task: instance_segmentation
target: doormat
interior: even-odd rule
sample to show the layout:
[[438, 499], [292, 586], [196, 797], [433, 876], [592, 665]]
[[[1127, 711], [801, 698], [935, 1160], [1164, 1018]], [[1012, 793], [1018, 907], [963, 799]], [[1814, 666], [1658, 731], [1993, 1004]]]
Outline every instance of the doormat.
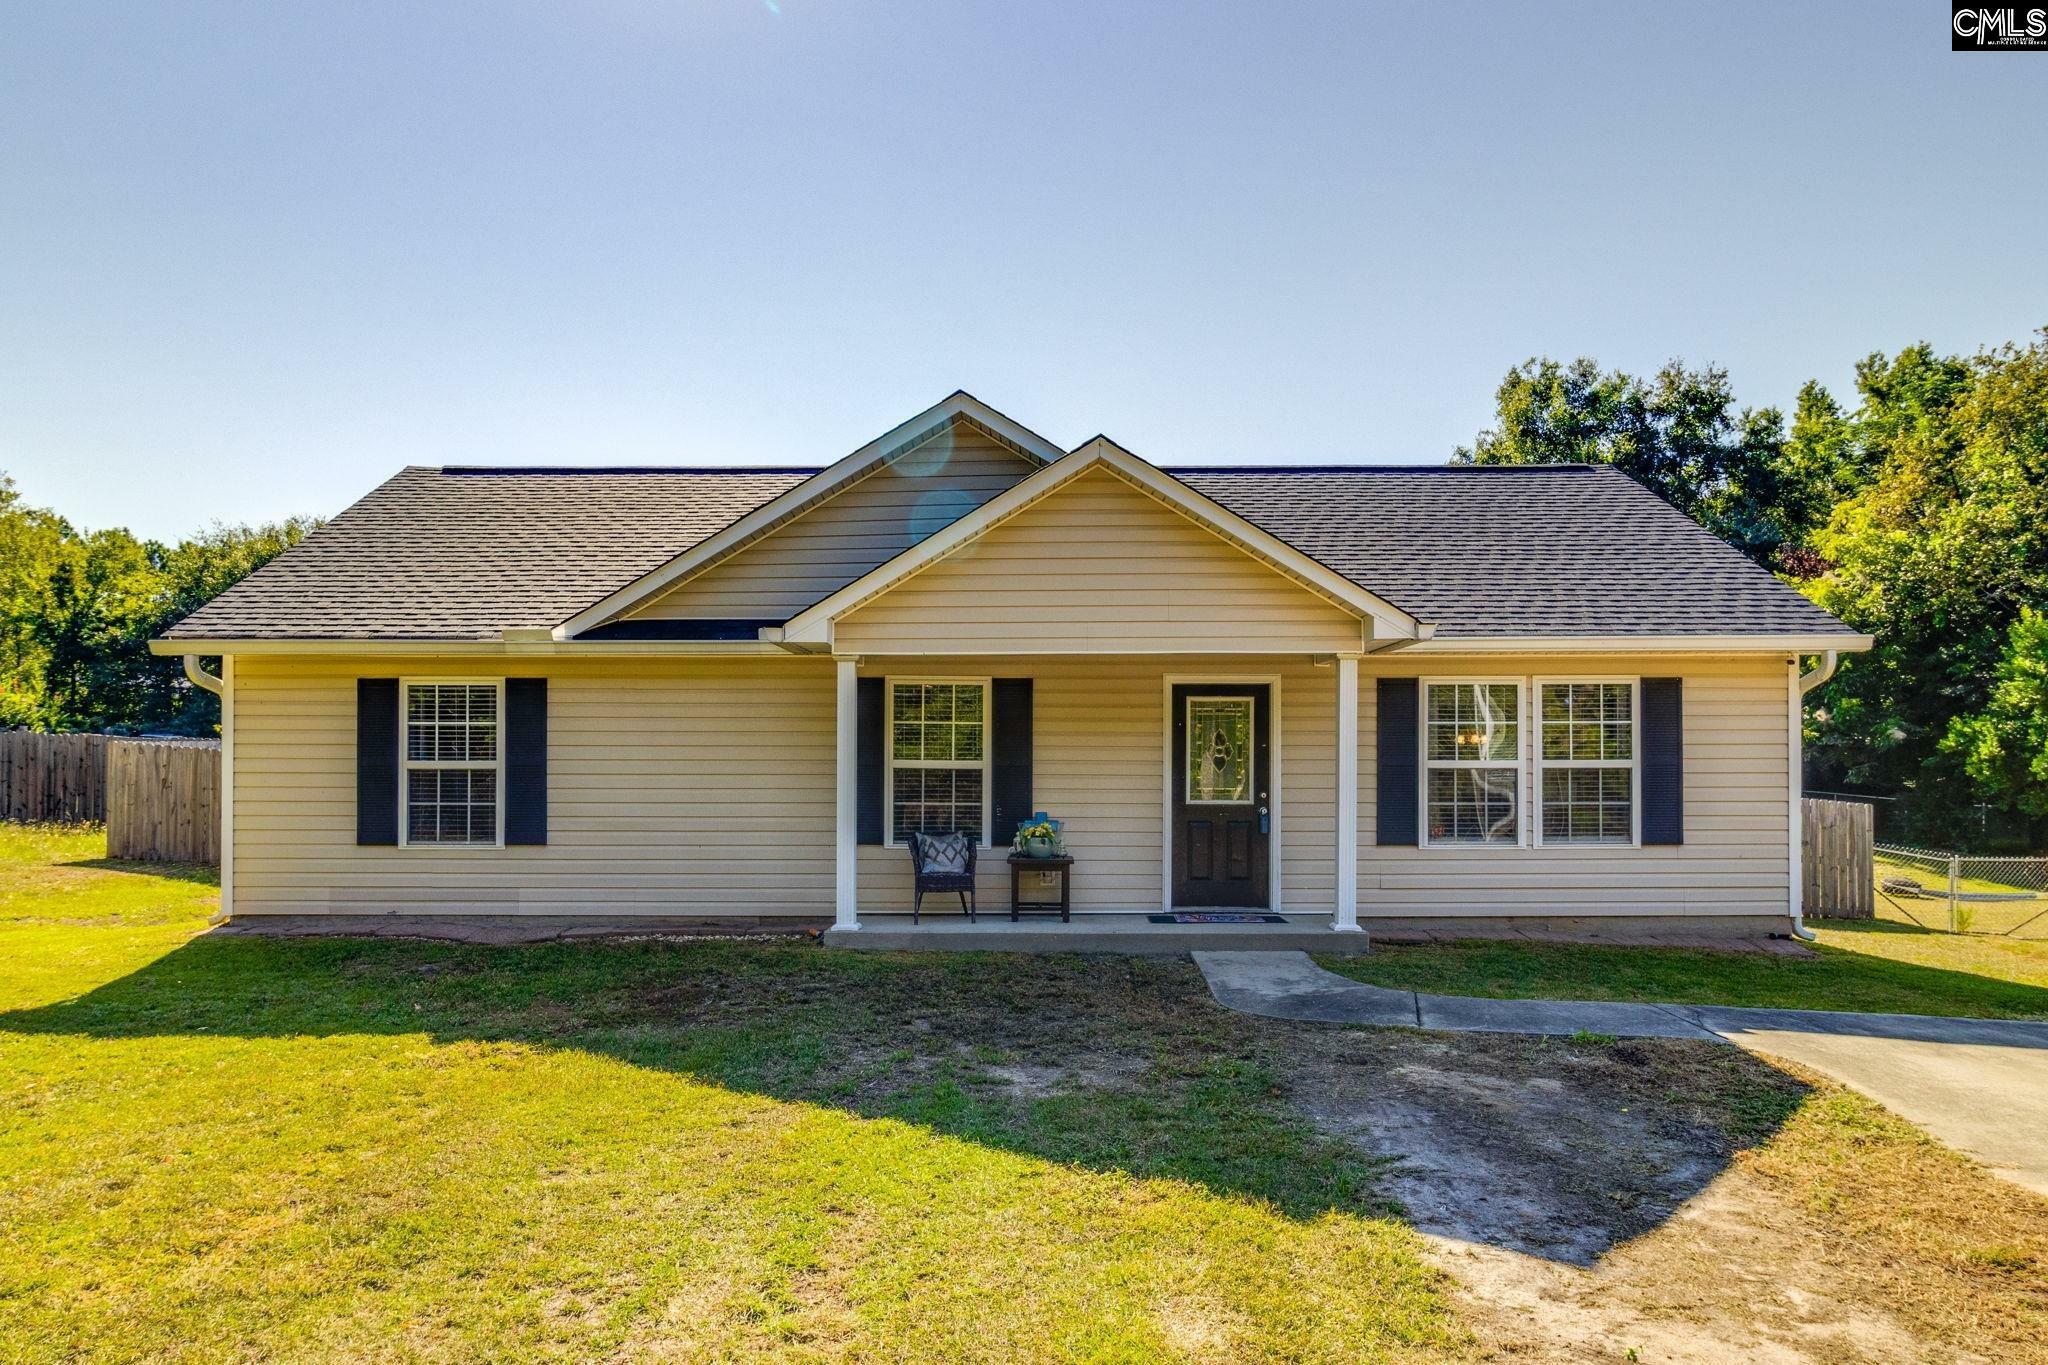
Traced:
[[1283, 916], [1274, 914], [1233, 912], [1177, 912], [1169, 914], [1155, 914], [1147, 916], [1150, 923], [1196, 924], [1283, 924], [1287, 922]]

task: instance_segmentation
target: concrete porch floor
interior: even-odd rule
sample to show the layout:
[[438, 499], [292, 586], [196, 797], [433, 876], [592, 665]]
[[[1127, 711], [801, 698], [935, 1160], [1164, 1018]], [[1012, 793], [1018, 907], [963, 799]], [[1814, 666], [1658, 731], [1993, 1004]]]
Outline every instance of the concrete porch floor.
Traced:
[[869, 950], [1010, 951], [1032, 953], [1097, 953], [1177, 955], [1193, 951], [1297, 950], [1324, 953], [1361, 953], [1368, 950], [1368, 934], [1333, 932], [1328, 914], [1289, 914], [1281, 924], [1163, 924], [1151, 922], [1145, 913], [1085, 913], [1064, 924], [1055, 916], [1028, 916], [1013, 923], [1005, 911], [983, 913], [972, 923], [964, 915], [927, 912], [915, 926], [908, 914], [863, 914], [859, 930], [826, 929], [821, 938], [829, 946]]

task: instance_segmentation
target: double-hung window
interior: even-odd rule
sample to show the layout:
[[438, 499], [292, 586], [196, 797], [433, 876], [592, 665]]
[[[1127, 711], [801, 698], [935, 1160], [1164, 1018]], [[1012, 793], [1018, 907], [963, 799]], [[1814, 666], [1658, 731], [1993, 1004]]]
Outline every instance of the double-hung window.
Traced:
[[404, 686], [404, 739], [401, 778], [405, 808], [402, 842], [407, 845], [498, 845], [502, 836], [502, 685], [497, 681], [405, 681]]
[[1539, 837], [1543, 844], [1577, 843], [1632, 844], [1636, 839], [1637, 744], [1636, 739], [1636, 683], [1632, 680], [1538, 680], [1539, 735], [1537, 765], [1540, 804]]
[[909, 834], [962, 832], [984, 845], [988, 842], [987, 797], [989, 783], [988, 684], [986, 680], [891, 680], [889, 684], [890, 751], [888, 804], [891, 844], [904, 844]]
[[1422, 745], [1424, 764], [1423, 807], [1426, 844], [1512, 846], [1521, 844], [1522, 690], [1520, 680], [1426, 681]]

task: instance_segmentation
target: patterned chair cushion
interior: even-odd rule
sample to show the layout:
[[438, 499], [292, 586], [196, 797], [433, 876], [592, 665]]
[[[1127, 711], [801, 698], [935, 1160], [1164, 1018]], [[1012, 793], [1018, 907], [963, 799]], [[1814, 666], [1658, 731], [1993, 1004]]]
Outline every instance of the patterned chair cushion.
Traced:
[[921, 836], [925, 872], [937, 874], [960, 874], [966, 872], [969, 850], [968, 837], [956, 832], [947, 834]]

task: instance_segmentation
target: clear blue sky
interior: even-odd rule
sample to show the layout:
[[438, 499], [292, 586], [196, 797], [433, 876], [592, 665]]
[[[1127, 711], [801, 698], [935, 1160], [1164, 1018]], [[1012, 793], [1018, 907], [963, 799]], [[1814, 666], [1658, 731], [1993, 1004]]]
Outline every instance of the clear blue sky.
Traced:
[[2048, 54], [1952, 55], [1940, 3], [1528, 5], [865, 3], [860, 0], [525, 0], [220, 4], [10, 3], [0, 31], [0, 470], [79, 523], [172, 538], [208, 522], [333, 512], [405, 463], [823, 463], [961, 386], [1067, 446], [1102, 430], [1159, 462], [1439, 461], [1486, 423], [1502, 372], [1537, 352], [1647, 371], [1671, 356], [1728, 366], [1744, 402], [1786, 404], [1809, 375], [1844, 389], [1856, 357], [1923, 338], [1959, 351], [2023, 336], [2048, 320]]

